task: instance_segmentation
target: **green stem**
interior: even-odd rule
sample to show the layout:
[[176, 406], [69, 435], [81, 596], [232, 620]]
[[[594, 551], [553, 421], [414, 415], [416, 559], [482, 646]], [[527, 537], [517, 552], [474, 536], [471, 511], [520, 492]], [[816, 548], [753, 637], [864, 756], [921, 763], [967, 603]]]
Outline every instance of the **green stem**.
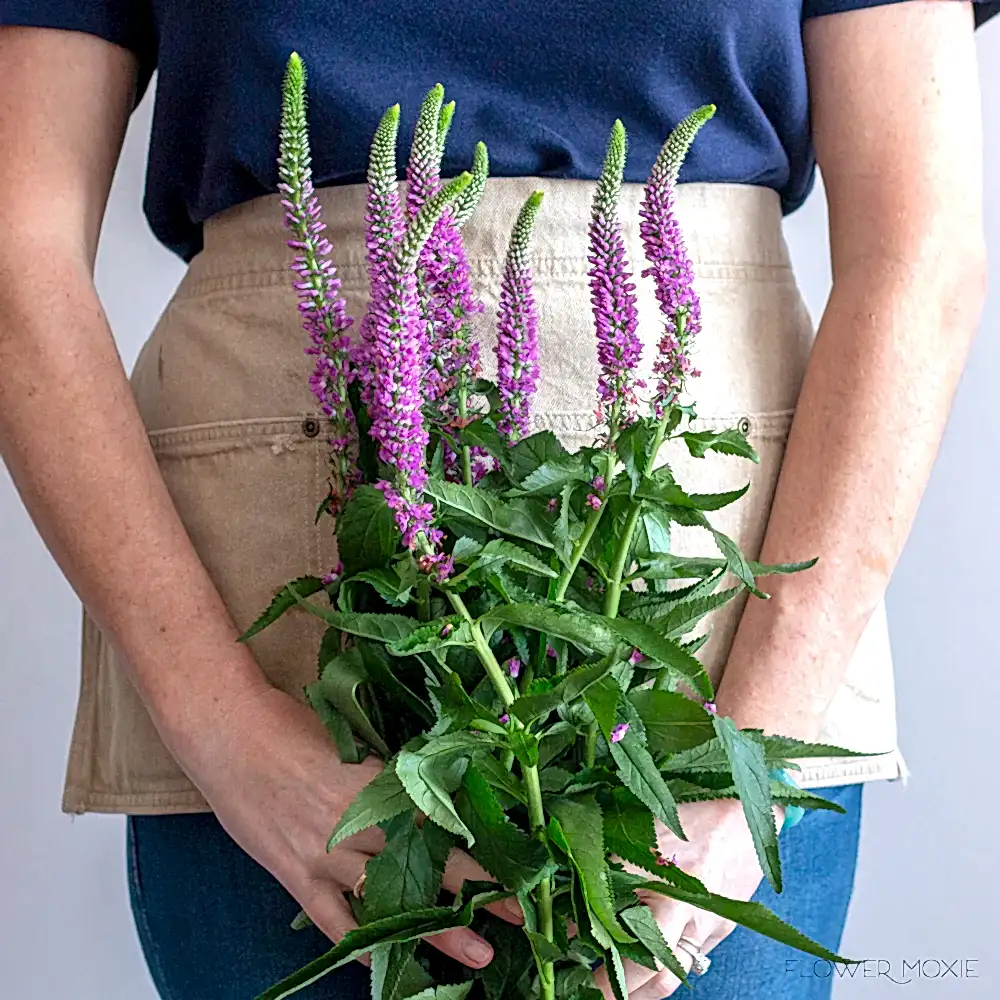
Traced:
[[[472, 487], [473, 483], [472, 479], [471, 456], [470, 446], [462, 444], [461, 449], [462, 472], [464, 485]], [[467, 415], [467, 387], [463, 376], [458, 392], [458, 405], [459, 415], [462, 420], [464, 428], [464, 422]]]
[[596, 758], [597, 722], [593, 721], [588, 726], [585, 739], [585, 766], [589, 768], [594, 766]]
[[637, 525], [641, 509], [641, 501], [633, 500], [612, 567], [611, 575], [606, 589], [603, 610], [604, 616], [612, 618], [617, 617], [622, 589], [622, 579], [627, 558], [631, 548], [632, 539]]
[[[506, 708], [513, 704], [515, 696], [478, 623], [473, 618], [459, 595], [449, 592], [448, 596], [454, 608], [469, 623], [474, 646], [488, 676]], [[546, 826], [539, 776], [537, 766], [522, 766], [522, 776], [528, 799], [529, 816], [533, 833], [540, 834]], [[544, 878], [536, 889], [541, 931], [548, 941], [553, 941], [553, 919], [550, 878]], [[554, 1000], [554, 967], [551, 961], [538, 962], [542, 1000]], [[514, 717], [512, 721], [520, 727], [520, 722]]]
[[[595, 532], [607, 505], [606, 500], [602, 499], [601, 506], [590, 513], [583, 532], [577, 542], [572, 551], [569, 564], [565, 567], [557, 582], [554, 599], [557, 603], [563, 601], [573, 576]], [[614, 474], [615, 456], [613, 451], [609, 450], [606, 455], [605, 472], [605, 490], [609, 489]]]

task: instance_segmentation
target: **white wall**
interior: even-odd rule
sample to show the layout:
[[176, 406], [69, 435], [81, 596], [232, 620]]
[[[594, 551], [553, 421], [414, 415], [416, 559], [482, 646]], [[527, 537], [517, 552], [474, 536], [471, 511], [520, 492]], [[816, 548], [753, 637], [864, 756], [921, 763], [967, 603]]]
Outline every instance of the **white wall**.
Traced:
[[[996, 789], [992, 706], [1000, 699], [1000, 643], [992, 616], [1000, 612], [999, 541], [991, 519], [1000, 491], [1000, 407], [995, 385], [1000, 377], [1000, 186], [987, 183], [987, 220], [994, 288], [917, 524], [890, 589], [889, 609], [897, 666], [901, 739], [913, 773], [908, 788], [886, 783], [868, 785], [858, 885], [843, 952], [889, 961], [897, 979], [904, 959], [978, 959], [976, 979], [941, 978], [913, 981], [901, 996], [967, 999], [1000, 995], [1000, 974], [993, 959], [1000, 925], [1000, 867], [993, 834], [1000, 810], [980, 789]], [[0, 760], [15, 763], [0, 770], [0, 996], [29, 1000], [155, 1000], [130, 922], [123, 868], [123, 825], [120, 817], [65, 817], [58, 811], [64, 760], [77, 689], [79, 610], [77, 601], [36, 534], [5, 472], [0, 477]], [[133, 119], [111, 200], [99, 257], [98, 282], [125, 363], [129, 368], [183, 267], [155, 242], [139, 214], [150, 104], [148, 97]], [[818, 317], [827, 293], [829, 274], [822, 193], [788, 221], [788, 236], [809, 306]], [[980, 48], [987, 134], [986, 177], [1000, 177], [1000, 24], [981, 31]], [[837, 997], [892, 997], [902, 988], [874, 975], [839, 984]]]

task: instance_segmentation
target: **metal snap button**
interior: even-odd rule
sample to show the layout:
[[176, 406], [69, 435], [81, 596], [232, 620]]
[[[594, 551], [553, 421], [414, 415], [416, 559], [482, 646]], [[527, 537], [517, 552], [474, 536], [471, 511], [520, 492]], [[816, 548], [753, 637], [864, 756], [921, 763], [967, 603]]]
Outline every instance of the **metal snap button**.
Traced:
[[745, 435], [749, 434], [751, 427], [751, 420], [747, 417], [742, 417], [737, 424], [737, 428], [741, 434]]
[[320, 432], [321, 427], [318, 419], [314, 417], [309, 417], [303, 420], [301, 427], [302, 433], [309, 438], [315, 438]]

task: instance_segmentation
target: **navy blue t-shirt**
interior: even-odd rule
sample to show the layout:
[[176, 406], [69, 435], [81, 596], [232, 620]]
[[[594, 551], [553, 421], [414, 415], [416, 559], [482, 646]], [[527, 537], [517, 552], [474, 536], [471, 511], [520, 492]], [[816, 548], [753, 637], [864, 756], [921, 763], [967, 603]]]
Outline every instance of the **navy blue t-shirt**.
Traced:
[[[443, 168], [446, 176], [468, 168], [476, 140], [488, 144], [493, 175], [597, 178], [612, 121], [620, 116], [631, 138], [626, 179], [642, 182], [671, 126], [695, 107], [713, 101], [719, 112], [694, 145], [681, 180], [760, 184], [778, 190], [786, 213], [803, 202], [814, 176], [801, 20], [898, 0], [505, 0], [472, 0], [451, 4], [422, 0], [242, 0], [0, 0], [0, 24], [48, 26], [90, 32], [132, 50], [139, 56], [141, 90], [159, 70], [144, 207], [155, 236], [187, 261], [201, 248], [201, 221], [223, 209], [274, 190], [281, 79], [288, 54], [297, 49], [308, 63], [315, 178], [318, 184], [363, 182], [369, 141], [385, 107], [402, 103], [401, 135], [408, 136], [424, 93], [439, 80], [458, 105]], [[1000, 0], [976, 3], [977, 24], [1000, 10]]]

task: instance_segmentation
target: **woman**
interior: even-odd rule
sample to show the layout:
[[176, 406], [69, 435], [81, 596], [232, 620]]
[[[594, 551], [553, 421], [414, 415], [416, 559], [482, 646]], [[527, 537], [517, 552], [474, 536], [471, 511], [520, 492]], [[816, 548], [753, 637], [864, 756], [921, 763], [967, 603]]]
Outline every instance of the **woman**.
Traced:
[[[721, 108], [684, 169], [681, 204], [704, 304], [699, 413], [707, 426], [740, 415], [762, 455], [757, 504], [733, 529], [766, 563], [819, 555], [814, 572], [773, 582], [771, 601], [749, 604], [739, 620], [719, 619], [706, 656], [719, 685], [718, 708], [740, 724], [880, 754], [805, 768], [802, 781], [844, 805], [846, 818], [816, 812], [781, 836], [788, 889], [778, 898], [765, 888], [738, 802], [683, 806], [689, 843], [660, 845], [717, 892], [762, 900], [803, 931], [836, 948], [851, 895], [863, 781], [900, 775], [881, 598], [916, 511], [981, 307], [984, 280], [978, 98], [973, 29], [999, 6], [948, 0], [683, 0], [618, 4], [464, 4], [456, 13], [429, 2], [287, 5], [125, 0], [0, 0], [0, 443], [27, 509], [85, 605], [84, 678], [64, 807], [129, 814], [129, 876], [137, 925], [153, 978], [164, 1000], [244, 1000], [304, 962], [353, 925], [347, 901], [379, 839], [362, 834], [327, 855], [323, 845], [339, 814], [377, 765], [340, 765], [319, 722], [296, 696], [308, 675], [316, 637], [301, 621], [280, 623], [250, 648], [233, 642], [277, 583], [336, 562], [327, 529], [308, 526], [322, 478], [321, 453], [288, 293], [274, 189], [275, 121], [281, 69], [293, 47], [310, 63], [315, 166], [353, 314], [362, 309], [360, 189], [368, 140], [381, 109], [400, 99], [409, 113], [439, 76], [459, 103], [444, 173], [465, 168], [474, 139], [489, 141], [496, 183], [469, 231], [470, 257], [488, 279], [517, 198], [535, 185], [554, 192], [554, 221], [539, 224], [537, 273], [545, 325], [540, 421], [581, 444], [592, 387], [581, 232], [610, 123], [622, 116], [632, 139], [623, 214], [634, 219], [639, 185], [668, 129], [693, 106], [712, 100]], [[192, 266], [127, 382], [91, 281], [101, 219], [128, 115], [157, 65], [160, 71], [145, 207], [154, 232]], [[666, 938], [698, 972], [697, 996], [802, 997], [828, 997], [830, 978], [785, 950], [707, 914], [664, 901], [657, 914]], [[814, 341], [789, 272], [779, 220], [808, 194], [816, 154], [830, 199], [834, 289]], [[470, 930], [456, 930], [431, 942], [473, 968], [491, 962], [492, 946]], [[357, 965], [312, 986], [303, 996], [362, 997], [368, 988]], [[633, 1000], [660, 1000], [678, 986], [670, 974], [628, 967]], [[450, 889], [483, 872], [456, 853], [445, 880]], [[319, 929], [295, 934], [286, 925], [301, 904]], [[713, 486], [735, 473], [710, 464]]]

